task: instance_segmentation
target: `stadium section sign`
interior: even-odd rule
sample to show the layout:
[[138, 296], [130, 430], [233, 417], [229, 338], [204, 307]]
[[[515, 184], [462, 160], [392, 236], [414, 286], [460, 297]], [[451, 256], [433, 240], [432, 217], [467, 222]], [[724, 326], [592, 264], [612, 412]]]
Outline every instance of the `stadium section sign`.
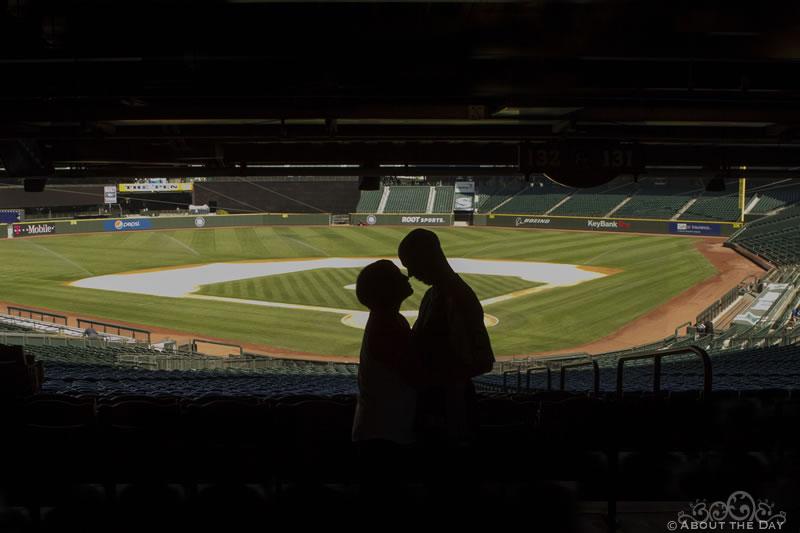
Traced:
[[130, 184], [119, 184], [119, 192], [189, 192], [193, 190], [193, 183], [132, 183]]
[[104, 231], [118, 231], [141, 230], [147, 230], [152, 229], [150, 219], [140, 218], [139, 219], [123, 220], [104, 220]]
[[13, 224], [13, 236], [18, 237], [53, 234], [57, 233], [55, 224], [41, 223], [38, 224], [34, 223], [29, 224]]
[[670, 222], [670, 233], [683, 234], [699, 235], [716, 236], [720, 236], [720, 228], [719, 224], [707, 223]]

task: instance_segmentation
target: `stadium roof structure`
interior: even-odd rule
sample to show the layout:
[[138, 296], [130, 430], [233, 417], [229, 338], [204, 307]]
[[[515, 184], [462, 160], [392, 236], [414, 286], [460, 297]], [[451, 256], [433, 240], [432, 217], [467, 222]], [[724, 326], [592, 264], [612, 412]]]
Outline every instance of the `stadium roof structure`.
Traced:
[[0, 154], [4, 165], [0, 178], [73, 177], [87, 178], [282, 175], [460, 175], [544, 173], [572, 186], [599, 184], [618, 174], [738, 176], [795, 176], [800, 164], [800, 3], [721, 3], [615, 0], [504, 2], [276, 2], [252, 0], [172, 1], [8, 0], [0, 4]]

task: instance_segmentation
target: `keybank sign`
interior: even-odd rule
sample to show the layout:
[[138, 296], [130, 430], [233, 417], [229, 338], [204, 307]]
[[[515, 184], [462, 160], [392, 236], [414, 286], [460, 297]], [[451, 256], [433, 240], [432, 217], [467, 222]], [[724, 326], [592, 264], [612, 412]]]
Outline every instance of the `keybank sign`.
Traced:
[[630, 223], [622, 221], [612, 220], [587, 220], [587, 224], [589, 228], [596, 229], [601, 229], [608, 228], [612, 229], [629, 228], [631, 227]]
[[104, 231], [118, 231], [141, 230], [151, 229], [151, 220], [144, 218], [139, 219], [119, 220], [108, 220], [104, 221]]

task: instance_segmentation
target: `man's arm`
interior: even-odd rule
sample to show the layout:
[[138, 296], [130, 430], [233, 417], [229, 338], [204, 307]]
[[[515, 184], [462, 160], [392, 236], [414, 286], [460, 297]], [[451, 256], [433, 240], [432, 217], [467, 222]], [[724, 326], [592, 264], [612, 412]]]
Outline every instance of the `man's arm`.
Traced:
[[453, 354], [457, 360], [453, 362], [456, 370], [462, 378], [472, 378], [491, 371], [495, 360], [488, 333], [484, 323], [484, 315], [482, 307], [474, 294], [470, 289], [468, 293], [462, 294], [452, 299], [448, 319], [450, 326], [450, 344], [453, 348]]

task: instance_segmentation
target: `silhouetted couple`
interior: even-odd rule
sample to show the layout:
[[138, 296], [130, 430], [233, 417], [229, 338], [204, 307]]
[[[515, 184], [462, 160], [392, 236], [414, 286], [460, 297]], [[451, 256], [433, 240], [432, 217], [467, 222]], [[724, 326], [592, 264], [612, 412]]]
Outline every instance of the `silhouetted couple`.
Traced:
[[[368, 476], [391, 478], [402, 475], [409, 446], [416, 444], [428, 465], [422, 468], [447, 470], [447, 466], [470, 439], [475, 423], [475, 391], [471, 379], [491, 370], [494, 360], [481, 304], [473, 291], [449, 265], [435, 232], [417, 228], [408, 234], [399, 245], [398, 256], [410, 275], [431, 286], [423, 298], [413, 330], [400, 312], [401, 303], [413, 293], [409, 280], [394, 263], [388, 260], [379, 260], [365, 267], [358, 276], [356, 291], [359, 301], [370, 310], [361, 348], [359, 374], [359, 393], [353, 429], [353, 439], [358, 445]], [[471, 466], [461, 464], [462, 470]]]

